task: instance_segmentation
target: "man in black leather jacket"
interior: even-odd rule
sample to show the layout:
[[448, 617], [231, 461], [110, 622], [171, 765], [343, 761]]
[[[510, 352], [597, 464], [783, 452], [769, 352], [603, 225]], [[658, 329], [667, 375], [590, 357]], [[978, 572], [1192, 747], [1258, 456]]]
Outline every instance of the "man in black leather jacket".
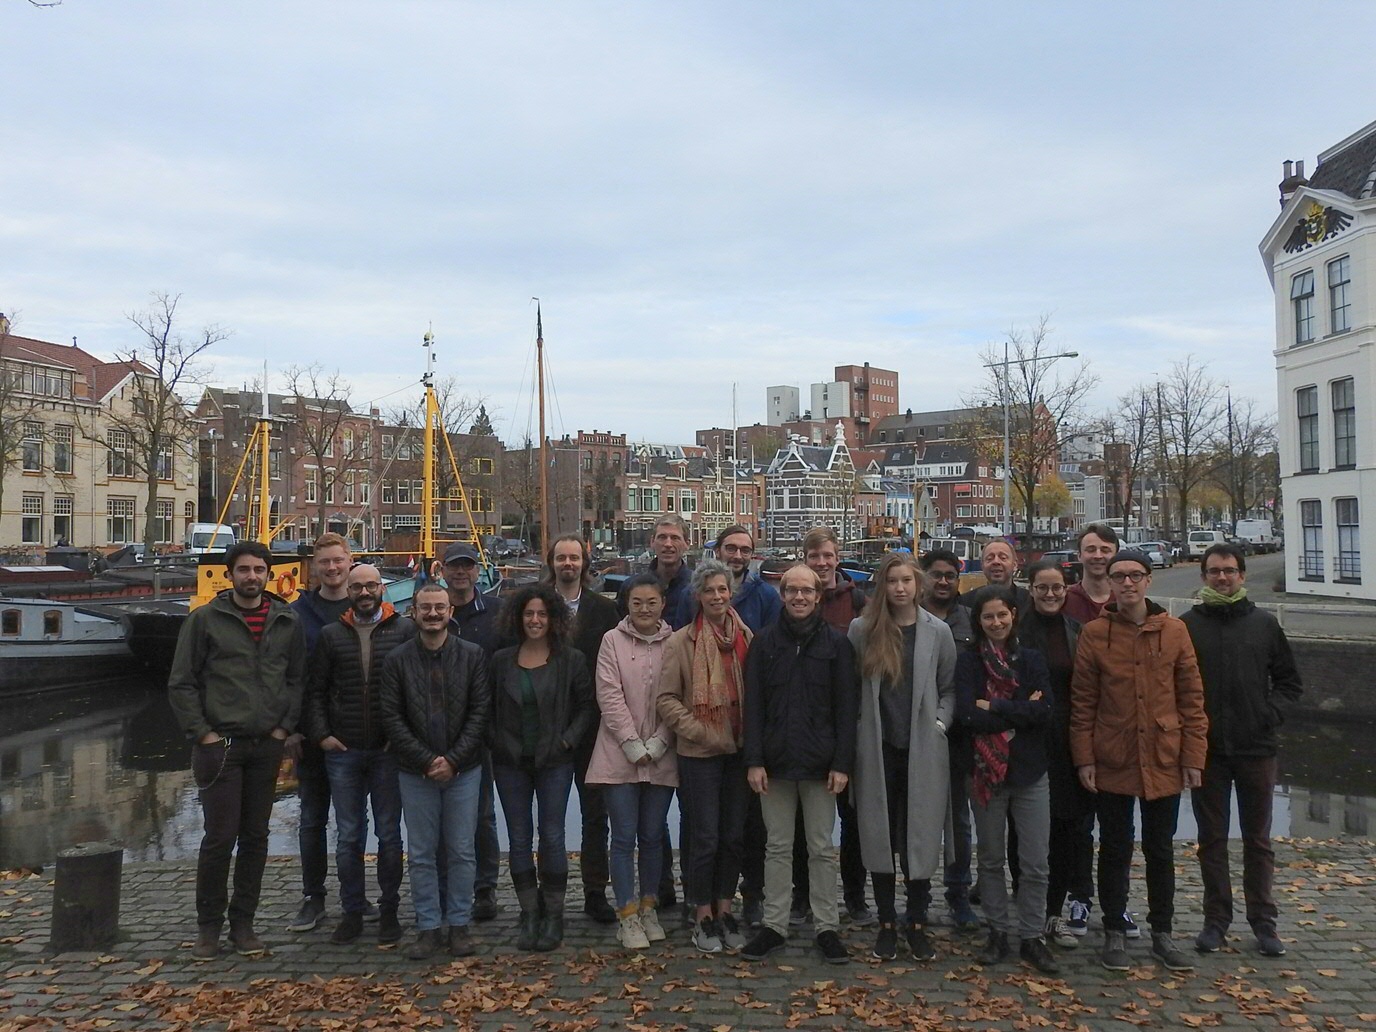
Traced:
[[441, 914], [436, 857], [441, 837], [447, 848], [447, 894], [448, 948], [451, 956], [468, 956], [475, 951], [469, 928], [476, 868], [474, 837], [478, 817], [482, 746], [491, 700], [485, 656], [480, 648], [450, 633], [451, 606], [446, 589], [430, 582], [416, 591], [413, 610], [420, 633], [388, 655], [382, 674], [382, 716], [390, 748], [396, 758], [409, 848], [410, 877], [417, 933], [405, 952], [408, 959], [429, 960], [441, 946]]

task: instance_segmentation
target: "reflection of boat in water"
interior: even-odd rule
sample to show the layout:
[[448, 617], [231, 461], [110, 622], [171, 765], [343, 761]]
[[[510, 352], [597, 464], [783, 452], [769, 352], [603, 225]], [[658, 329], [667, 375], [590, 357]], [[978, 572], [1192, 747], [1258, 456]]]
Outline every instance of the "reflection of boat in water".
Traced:
[[125, 677], [136, 669], [136, 661], [126, 642], [125, 630], [116, 611], [44, 599], [1, 598], [0, 603], [0, 691], [15, 692], [75, 686]]

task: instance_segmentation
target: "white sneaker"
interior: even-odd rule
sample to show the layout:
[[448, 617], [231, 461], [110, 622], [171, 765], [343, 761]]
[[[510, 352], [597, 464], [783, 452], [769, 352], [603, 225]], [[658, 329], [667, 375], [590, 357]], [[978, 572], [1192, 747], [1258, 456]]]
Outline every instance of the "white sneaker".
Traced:
[[639, 915], [642, 927], [647, 938], [650, 943], [666, 940], [667, 935], [660, 922], [655, 909], [651, 907], [641, 911]]
[[715, 921], [709, 916], [701, 919], [695, 924], [692, 936], [692, 942], [699, 951], [706, 954], [717, 954], [722, 952], [723, 945], [717, 930]]
[[619, 918], [618, 941], [625, 947], [629, 949], [645, 949], [650, 945], [650, 941], [642, 924], [641, 916], [636, 912]]
[[1079, 946], [1079, 938], [1070, 931], [1064, 924], [1060, 916], [1051, 916], [1046, 919], [1045, 930], [1045, 937], [1047, 942], [1059, 948], [1066, 949], [1073, 949]]

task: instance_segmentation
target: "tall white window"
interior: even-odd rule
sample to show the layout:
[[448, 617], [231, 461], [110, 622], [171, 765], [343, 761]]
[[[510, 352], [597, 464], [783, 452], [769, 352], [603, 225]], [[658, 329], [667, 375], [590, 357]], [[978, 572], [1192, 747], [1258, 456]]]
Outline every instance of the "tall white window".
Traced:
[[1314, 321], [1314, 275], [1312, 270], [1306, 270], [1295, 275], [1292, 280], [1291, 297], [1295, 321], [1295, 343], [1300, 344], [1311, 342], [1314, 338], [1315, 330]]
[[44, 496], [40, 494], [26, 494], [22, 495], [22, 542], [28, 544], [42, 543], [43, 504]]
[[1334, 423], [1334, 467], [1351, 467], [1356, 465], [1356, 424], [1354, 379], [1350, 377], [1332, 382], [1332, 403]]
[[1321, 502], [1317, 500], [1304, 500], [1299, 503], [1302, 529], [1302, 552], [1300, 564], [1300, 577], [1305, 580], [1320, 580], [1324, 579], [1323, 560], [1323, 523]]
[[70, 543], [72, 539], [73, 525], [74, 498], [70, 495], [56, 495], [53, 500], [53, 511], [54, 515], [53, 532], [54, 540]]
[[60, 474], [69, 474], [73, 472], [73, 427], [69, 425], [55, 425], [52, 430], [53, 448], [53, 471]]
[[1359, 524], [1359, 503], [1357, 497], [1335, 499], [1335, 520], [1337, 531], [1337, 559], [1336, 580], [1349, 583], [1361, 583]]
[[107, 433], [107, 475], [111, 477], [130, 477], [134, 474], [131, 446], [128, 432], [117, 429], [109, 429]]
[[1316, 472], [1319, 468], [1318, 394], [1316, 386], [1310, 386], [1296, 390], [1299, 449], [1299, 468], [1301, 472]]
[[307, 468], [304, 472], [304, 489], [306, 503], [310, 504], [318, 502], [319, 483], [319, 470], [312, 468]]
[[156, 508], [156, 542], [160, 544], [170, 544], [174, 535], [173, 521], [174, 503], [172, 499], [159, 499]]
[[22, 469], [27, 472], [40, 472], [43, 467], [43, 423], [27, 420], [24, 424], [24, 438], [22, 444]]
[[135, 540], [134, 518], [135, 510], [135, 500], [131, 497], [108, 497], [107, 502], [107, 544], [126, 544]]
[[1339, 333], [1349, 330], [1351, 326], [1350, 297], [1349, 293], [1351, 278], [1349, 256], [1344, 256], [1328, 263], [1327, 272], [1330, 306], [1330, 333]]

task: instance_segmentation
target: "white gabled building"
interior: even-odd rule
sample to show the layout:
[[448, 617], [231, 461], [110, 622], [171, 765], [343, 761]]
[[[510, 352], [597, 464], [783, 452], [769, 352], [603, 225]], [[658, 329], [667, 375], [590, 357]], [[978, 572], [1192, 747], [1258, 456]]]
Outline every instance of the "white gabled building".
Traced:
[[1376, 121], [1320, 154], [1312, 177], [1305, 179], [1302, 163], [1285, 162], [1280, 215], [1259, 246], [1275, 294], [1278, 429], [1286, 552], [1286, 588], [1291, 592], [1337, 597], [1376, 598], [1376, 565], [1363, 573], [1362, 555], [1376, 555], [1376, 328]]
[[766, 496], [765, 539], [770, 546], [795, 546], [800, 544], [807, 531], [818, 526], [830, 526], [845, 543], [860, 536], [860, 523], [854, 510], [855, 498], [859, 482], [842, 427], [838, 424], [833, 445], [825, 447], [807, 445], [796, 435], [777, 452], [764, 475]]

